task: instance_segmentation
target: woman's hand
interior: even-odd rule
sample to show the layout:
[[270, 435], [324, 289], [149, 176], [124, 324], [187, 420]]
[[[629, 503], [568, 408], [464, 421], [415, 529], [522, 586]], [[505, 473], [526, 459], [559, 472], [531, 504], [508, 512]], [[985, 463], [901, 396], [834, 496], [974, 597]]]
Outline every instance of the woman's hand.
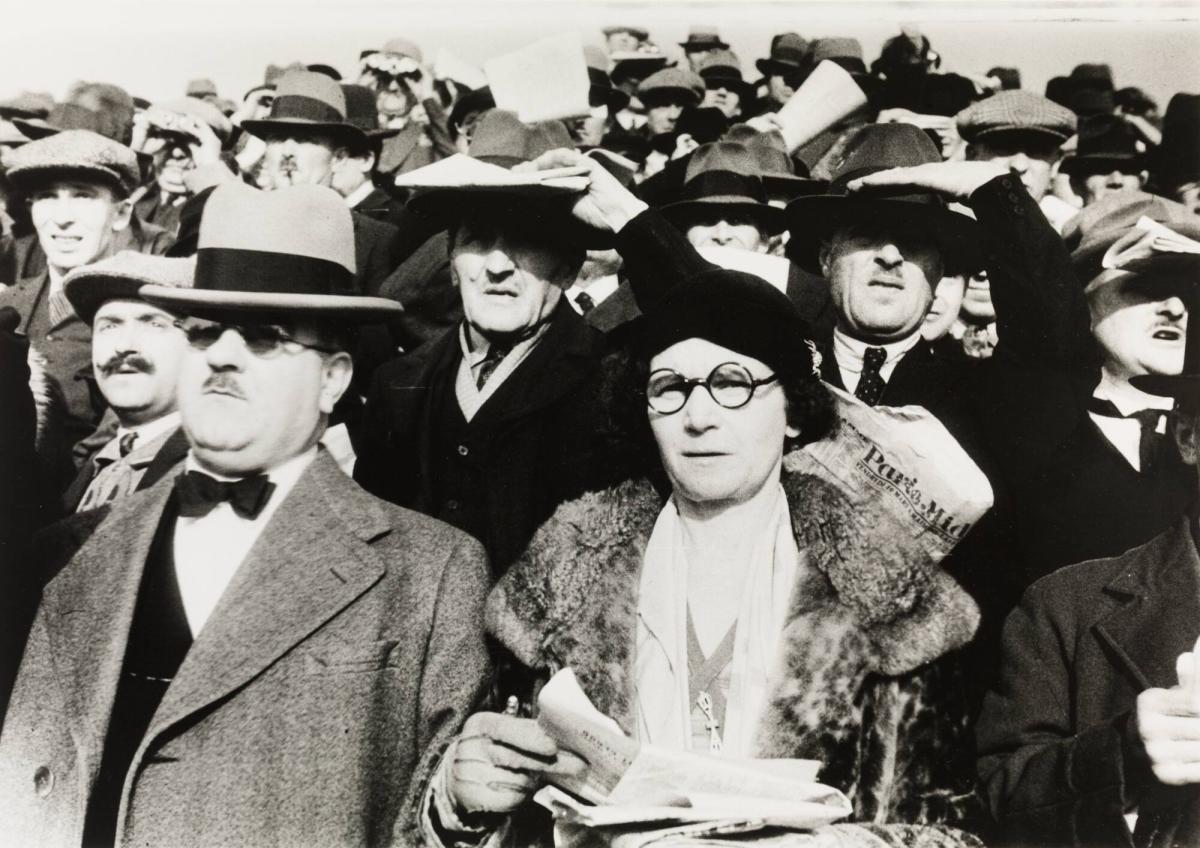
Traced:
[[467, 814], [508, 812], [522, 805], [551, 775], [578, 776], [587, 768], [585, 762], [570, 752], [560, 750], [552, 739], [540, 728], [535, 720], [488, 712], [473, 714], [467, 721], [455, 745], [447, 782], [449, 798], [458, 810]]

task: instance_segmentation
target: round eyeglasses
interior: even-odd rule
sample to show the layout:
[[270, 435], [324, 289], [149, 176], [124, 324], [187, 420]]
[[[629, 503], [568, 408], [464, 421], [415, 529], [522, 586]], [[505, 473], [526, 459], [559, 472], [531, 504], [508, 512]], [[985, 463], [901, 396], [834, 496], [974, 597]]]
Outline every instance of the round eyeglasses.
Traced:
[[702, 385], [718, 405], [728, 409], [736, 409], [744, 406], [750, 401], [758, 387], [778, 380], [776, 374], [762, 379], [755, 379], [748, 369], [737, 363], [730, 362], [717, 365], [705, 379], [685, 377], [671, 369], [657, 369], [649, 375], [646, 391], [648, 405], [651, 410], [664, 415], [676, 413], [686, 405], [693, 389]]
[[249, 352], [259, 357], [270, 358], [285, 350], [294, 353], [303, 348], [334, 354], [334, 349], [319, 346], [296, 339], [280, 326], [271, 324], [236, 324], [212, 322], [189, 319], [175, 322], [176, 326], [183, 330], [189, 344], [197, 350], [206, 350], [215, 345], [227, 330], [231, 330], [240, 336]]

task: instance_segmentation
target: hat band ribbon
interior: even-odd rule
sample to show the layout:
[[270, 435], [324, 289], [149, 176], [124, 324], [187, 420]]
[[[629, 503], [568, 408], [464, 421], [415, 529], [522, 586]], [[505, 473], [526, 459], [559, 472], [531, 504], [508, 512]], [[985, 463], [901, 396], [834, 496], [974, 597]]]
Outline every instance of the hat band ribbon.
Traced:
[[345, 116], [330, 104], [319, 99], [302, 95], [289, 94], [275, 97], [268, 120], [279, 120], [296, 119], [318, 123], [345, 123]]
[[685, 197], [690, 200], [702, 200], [707, 197], [722, 196], [743, 196], [759, 203], [767, 203], [766, 194], [760, 178], [729, 171], [709, 171], [693, 177], [685, 186]]
[[351, 295], [355, 293], [353, 274], [344, 266], [331, 260], [273, 252], [226, 248], [207, 247], [198, 250], [194, 287], [198, 290], [204, 290], [280, 294], [327, 295]]

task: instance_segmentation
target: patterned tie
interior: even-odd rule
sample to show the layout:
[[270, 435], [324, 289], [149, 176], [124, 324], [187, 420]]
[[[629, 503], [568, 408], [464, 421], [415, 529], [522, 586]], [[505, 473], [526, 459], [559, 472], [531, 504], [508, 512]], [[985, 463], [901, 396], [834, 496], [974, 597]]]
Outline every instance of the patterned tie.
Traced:
[[127, 459], [134, 447], [137, 437], [137, 432], [128, 432], [116, 440], [116, 451], [113, 450], [111, 441], [97, 453], [93, 461], [96, 471], [77, 507], [77, 513], [98, 508], [125, 496], [134, 491], [142, 476], [143, 469], [134, 467]]
[[1160, 461], [1163, 448], [1166, 442], [1165, 438], [1158, 432], [1159, 424], [1167, 412], [1163, 410], [1153, 409], [1142, 409], [1123, 415], [1111, 401], [1094, 397], [1089, 400], [1088, 407], [1090, 412], [1108, 418], [1136, 420], [1140, 427], [1139, 450], [1139, 464], [1141, 473], [1149, 471]]
[[881, 374], [881, 368], [887, 357], [886, 349], [879, 347], [868, 347], [863, 358], [863, 366], [855, 392], [855, 396], [869, 406], [875, 406], [879, 401], [886, 385]]
[[493, 344], [489, 348], [481, 364], [477, 380], [477, 389], [481, 391], [503, 359], [511, 352], [511, 348]]
[[581, 292], [575, 296], [575, 301], [582, 315], [585, 315], [595, 307], [595, 301], [585, 292]]
[[189, 471], [175, 479], [175, 490], [179, 504], [180, 517], [195, 518], [203, 517], [222, 502], [229, 502], [235, 513], [244, 518], [252, 520], [257, 517], [265, 506], [275, 488], [264, 473], [232, 481], [222, 481], [198, 471]]

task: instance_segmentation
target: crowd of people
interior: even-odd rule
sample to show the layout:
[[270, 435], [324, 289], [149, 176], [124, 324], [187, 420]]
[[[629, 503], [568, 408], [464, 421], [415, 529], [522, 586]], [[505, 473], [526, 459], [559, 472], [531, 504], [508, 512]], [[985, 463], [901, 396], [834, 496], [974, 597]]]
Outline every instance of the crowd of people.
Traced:
[[[636, 742], [720, 757], [819, 760], [818, 780], [850, 800], [850, 816], [812, 831], [742, 834], [733, 844], [844, 846], [1200, 846], [1200, 331], [1187, 318], [1200, 301], [1200, 94], [1176, 93], [1164, 107], [1101, 64], [1079, 64], [1034, 93], [1015, 68], [951, 73], [923, 34], [905, 27], [869, 66], [857, 39], [778, 33], [751, 67], [709, 26], [664, 50], [639, 26], [611, 26], [576, 58], [588, 77], [587, 111], [529, 123], [480, 75], [436, 66], [405, 37], [362, 51], [353, 83], [328, 64], [271, 65], [238, 102], [193, 79], [178, 98], [150, 104], [113, 83], [77, 82], [61, 101], [28, 91], [0, 104], [0, 758], [0, 843], [27, 846], [556, 845], [556, 825], [534, 793], [583, 775], [591, 765], [538, 724], [537, 693], [554, 673], [570, 668], [590, 701]], [[915, 550], [883, 504], [812, 472], [806, 449], [840, 437], [846, 405], [931, 415], [990, 483], [993, 505], [944, 559]], [[850, 86], [853, 104], [821, 121], [831, 85]]]

